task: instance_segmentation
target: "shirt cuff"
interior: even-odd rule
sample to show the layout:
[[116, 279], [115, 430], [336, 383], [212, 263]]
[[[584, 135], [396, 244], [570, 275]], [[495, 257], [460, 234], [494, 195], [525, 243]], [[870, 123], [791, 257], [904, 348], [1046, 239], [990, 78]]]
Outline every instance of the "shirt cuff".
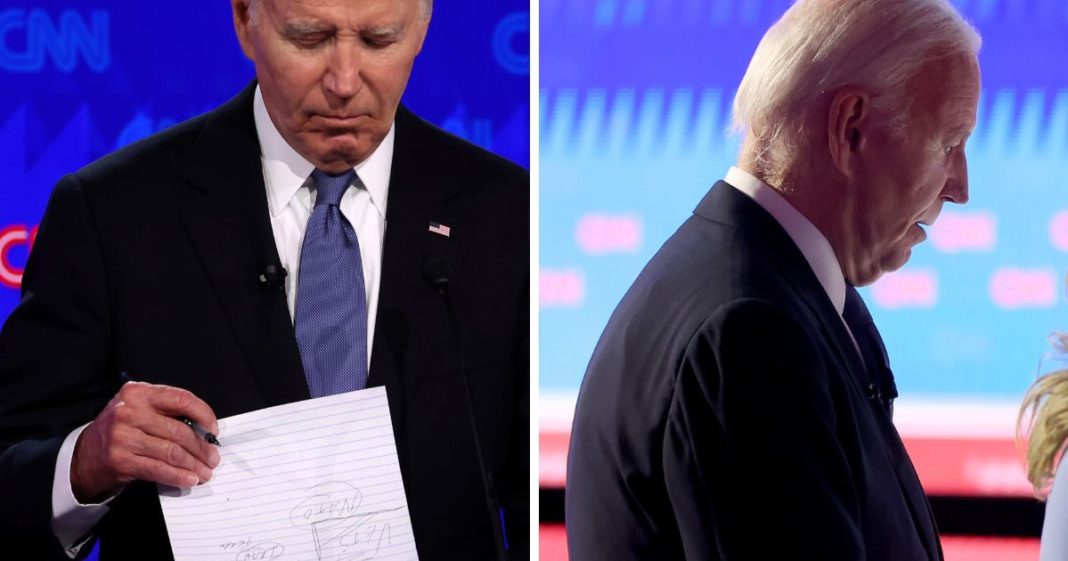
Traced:
[[52, 529], [68, 557], [75, 558], [80, 550], [92, 537], [92, 529], [109, 510], [108, 504], [114, 496], [98, 504], [82, 504], [75, 497], [71, 484], [70, 473], [75, 445], [80, 435], [89, 422], [72, 431], [65, 439], [59, 451], [54, 475], [52, 499]]

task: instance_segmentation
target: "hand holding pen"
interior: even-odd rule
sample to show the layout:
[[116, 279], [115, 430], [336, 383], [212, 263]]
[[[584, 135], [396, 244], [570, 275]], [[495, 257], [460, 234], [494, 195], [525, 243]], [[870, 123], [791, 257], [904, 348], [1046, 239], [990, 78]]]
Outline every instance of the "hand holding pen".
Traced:
[[214, 434], [192, 420], [186, 417], [179, 417], [178, 419], [187, 425], [198, 437], [215, 446], [220, 446], [220, 444], [215, 434]]
[[127, 381], [97, 416], [78, 437], [71, 466], [71, 483], [77, 499], [83, 503], [98, 502], [116, 494], [128, 483], [137, 480], [149, 481], [177, 487], [189, 488], [208, 480], [220, 459], [217, 439], [218, 425], [215, 414], [207, 404], [188, 390], [169, 386]]

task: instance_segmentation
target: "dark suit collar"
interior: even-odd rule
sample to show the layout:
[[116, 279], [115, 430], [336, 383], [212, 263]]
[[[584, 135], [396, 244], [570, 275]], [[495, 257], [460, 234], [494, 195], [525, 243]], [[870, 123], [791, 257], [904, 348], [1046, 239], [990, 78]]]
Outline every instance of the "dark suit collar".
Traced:
[[[444, 330], [444, 308], [437, 294], [423, 278], [423, 265], [430, 256], [441, 255], [447, 259], [455, 274], [463, 269], [465, 251], [474, 233], [477, 216], [467, 207], [468, 197], [461, 196], [468, 177], [449, 158], [444, 139], [447, 135], [400, 106], [395, 120], [396, 134], [382, 256], [382, 275], [369, 378], [369, 385], [386, 385], [399, 440], [404, 431], [405, 395], [414, 389], [412, 375], [426, 369], [430, 354]], [[448, 226], [451, 230], [448, 237], [429, 231], [431, 221]]]
[[[267, 265], [280, 263], [270, 224], [252, 107], [255, 81], [234, 98], [208, 115], [181, 174], [193, 190], [178, 195], [182, 218], [244, 354], [270, 403], [281, 403], [309, 397], [283, 290], [266, 289], [256, 280]], [[369, 385], [387, 385], [395, 418], [403, 418], [404, 372], [421, 370], [444, 319], [437, 297], [421, 277], [422, 265], [431, 254], [443, 254], [457, 271], [463, 267], [463, 251], [473, 231], [460, 194], [465, 182], [439, 146], [443, 133], [400, 106], [396, 118], [396, 135], [389, 190], [377, 321], [373, 344]], [[452, 226], [449, 238], [429, 232], [430, 221]]]
[[228, 190], [239, 184], [247, 182], [252, 175], [259, 174], [262, 184], [262, 173], [259, 160], [260, 150], [252, 110], [252, 102], [256, 86], [254, 80], [237, 95], [205, 116], [205, 122], [185, 166], [180, 169], [181, 176], [194, 186], [206, 192], [222, 189]]
[[258, 144], [252, 110], [252, 102], [255, 86], [254, 81], [234, 98], [208, 114], [180, 174], [190, 187], [175, 193], [182, 220], [197, 252], [244, 357], [258, 381], [268, 403], [277, 404], [308, 398], [308, 392], [284, 293], [281, 288], [269, 288], [258, 281], [266, 266], [280, 263], [269, 219]]
[[775, 264], [783, 280], [804, 304], [813, 322], [819, 326], [824, 340], [828, 341], [839, 369], [846, 373], [854, 390], [880, 430], [885, 444], [884, 449], [897, 477], [897, 482], [912, 512], [914, 524], [922, 538], [931, 559], [941, 559], [938, 542], [928, 504], [912, 465], [890, 420], [881, 406], [868, 402], [869, 375], [842, 320], [803, 255], [778, 222], [753, 200], [721, 180], [705, 196], [694, 211], [694, 215], [731, 227], [749, 242], [749, 247], [759, 248], [765, 257]]
[[867, 374], [841, 318], [808, 262], [784, 229], [768, 212], [746, 195], [720, 180], [705, 196], [695, 209], [694, 214], [709, 220], [730, 226], [750, 240], [755, 246], [763, 249], [763, 256], [775, 264], [786, 281], [821, 327], [825, 337], [830, 342], [841, 369], [851, 374], [850, 378], [861, 388], [866, 386]]

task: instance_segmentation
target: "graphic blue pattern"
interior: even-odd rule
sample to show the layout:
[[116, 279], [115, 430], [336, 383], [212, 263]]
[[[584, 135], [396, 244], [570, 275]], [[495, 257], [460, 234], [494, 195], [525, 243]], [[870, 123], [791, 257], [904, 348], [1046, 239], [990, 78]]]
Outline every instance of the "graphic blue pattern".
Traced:
[[[0, 162], [6, 178], [0, 188], [0, 321], [8, 315], [18, 300], [18, 281], [28, 253], [33, 230], [41, 216], [52, 188], [60, 177], [108, 153], [213, 108], [236, 94], [255, 76], [252, 64], [243, 57], [234, 34], [229, 2], [202, 0], [167, 5], [121, 0], [102, 5], [88, 0], [37, 0], [33, 4], [0, 8]], [[415, 65], [403, 102], [423, 118], [522, 165], [529, 166], [529, 42], [528, 3], [521, 0], [505, 0], [488, 4], [474, 0], [460, 0], [436, 6], [427, 39]]]
[[[545, 0], [541, 2], [540, 109], [541, 145], [541, 382], [542, 390], [576, 392], [593, 347], [612, 310], [646, 261], [689, 214], [706, 190], [734, 163], [740, 140], [728, 133], [733, 95], [763, 32], [792, 3], [788, 0]], [[1064, 286], [1068, 248], [1068, 221], [1058, 230], [1057, 219], [1068, 207], [1068, 3], [1058, 0], [972, 0], [954, 2], [983, 35], [982, 88], [978, 127], [968, 145], [971, 200], [965, 207], [947, 206], [940, 222], [961, 224], [940, 247], [933, 238], [917, 248], [905, 272], [913, 292], [889, 289], [892, 278], [861, 291], [885, 339], [902, 394], [1017, 402], [1036, 373], [1051, 330], [1068, 330], [1068, 306]], [[927, 288], [934, 289], [934, 303], [895, 306], [894, 297], [923, 299]], [[973, 245], [957, 251], [953, 243]]]

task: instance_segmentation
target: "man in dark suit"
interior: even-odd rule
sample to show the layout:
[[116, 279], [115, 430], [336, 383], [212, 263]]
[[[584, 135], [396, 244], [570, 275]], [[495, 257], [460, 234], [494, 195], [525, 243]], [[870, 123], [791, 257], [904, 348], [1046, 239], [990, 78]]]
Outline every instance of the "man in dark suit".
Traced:
[[765, 35], [742, 82], [735, 104], [735, 123], [746, 133], [738, 164], [708, 192], [690, 217], [647, 264], [612, 316], [593, 355], [580, 392], [571, 435], [566, 492], [566, 520], [571, 557], [578, 560], [669, 559], [717, 560], [786, 559], [913, 561], [942, 559], [938, 535], [924, 492], [891, 419], [895, 388], [884, 346], [856, 289], [903, 265], [945, 202], [966, 203], [969, 194], [963, 144], [974, 126], [979, 93], [978, 36], [943, 0], [801, 0]]
[[[243, 50], [256, 63], [257, 81], [225, 105], [65, 176], [54, 190], [26, 270], [22, 300], [0, 334], [0, 548], [23, 559], [83, 558], [98, 539], [102, 559], [169, 559], [171, 554], [154, 483], [189, 487], [209, 479], [225, 450], [197, 438], [177, 417], [186, 417], [217, 431], [217, 418], [366, 386], [386, 386], [416, 545], [422, 559], [490, 559], [504, 542], [513, 558], [527, 558], [529, 378], [528, 174], [519, 167], [439, 130], [398, 105], [429, 23], [432, 1], [232, 0], [235, 26]], [[439, 290], [424, 278], [428, 261], [436, 279], [446, 278], [457, 321], [452, 328]], [[459, 365], [462, 351], [470, 384], [470, 404]], [[484, 486], [484, 474], [495, 483], [497, 509]]]

